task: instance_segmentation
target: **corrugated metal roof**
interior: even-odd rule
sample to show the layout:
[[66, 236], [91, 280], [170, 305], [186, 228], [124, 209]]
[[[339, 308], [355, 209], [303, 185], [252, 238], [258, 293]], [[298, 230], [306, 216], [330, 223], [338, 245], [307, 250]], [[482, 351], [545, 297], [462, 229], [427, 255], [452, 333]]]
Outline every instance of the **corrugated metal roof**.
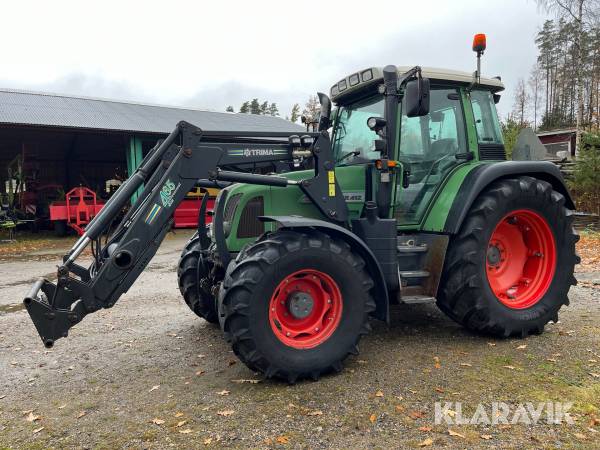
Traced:
[[239, 114], [147, 104], [135, 103], [99, 98], [69, 96], [57, 94], [6, 89], [0, 89], [0, 124], [13, 124], [123, 131], [158, 133], [170, 133], [179, 121], [185, 120], [207, 131], [302, 131], [303, 127], [277, 117], [245, 114]]

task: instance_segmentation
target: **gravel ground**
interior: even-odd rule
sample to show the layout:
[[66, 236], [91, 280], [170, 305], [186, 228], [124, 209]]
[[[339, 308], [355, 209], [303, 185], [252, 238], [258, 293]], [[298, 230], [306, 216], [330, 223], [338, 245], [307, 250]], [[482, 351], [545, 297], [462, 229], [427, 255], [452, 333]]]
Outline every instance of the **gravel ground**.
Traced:
[[[342, 373], [292, 385], [262, 379], [236, 360], [217, 328], [194, 316], [180, 298], [175, 276], [178, 255], [189, 233], [170, 234], [148, 269], [113, 309], [91, 314], [51, 350], [45, 350], [20, 302], [35, 277], [52, 273], [65, 244], [37, 250], [0, 262], [0, 448], [215, 448], [219, 447], [286, 448], [415, 448], [426, 447], [467, 448], [594, 448], [600, 447], [600, 272], [588, 271], [580, 276], [586, 280], [570, 292], [571, 305], [562, 311], [559, 323], [549, 325], [544, 334], [523, 340], [497, 340], [468, 333], [430, 305], [394, 308], [392, 325], [373, 322], [374, 331], [361, 342], [361, 355], [349, 358]], [[575, 425], [451, 425], [434, 423], [435, 402], [462, 402], [464, 416], [470, 417], [480, 402], [490, 412], [492, 402], [505, 402], [514, 408], [518, 403], [546, 401], [573, 402], [571, 413]]]

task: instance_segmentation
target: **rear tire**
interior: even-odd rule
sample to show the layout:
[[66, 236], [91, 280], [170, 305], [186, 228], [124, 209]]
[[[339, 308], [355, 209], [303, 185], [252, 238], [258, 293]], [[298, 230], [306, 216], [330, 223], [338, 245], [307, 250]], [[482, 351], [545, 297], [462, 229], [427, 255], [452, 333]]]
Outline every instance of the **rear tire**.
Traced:
[[219, 294], [219, 319], [227, 340], [231, 343], [234, 352], [251, 370], [263, 372], [267, 378], [280, 378], [292, 383], [299, 379], [309, 377], [316, 380], [324, 373], [341, 370], [343, 360], [350, 354], [357, 354], [360, 337], [369, 331], [368, 316], [375, 308], [375, 303], [370, 294], [373, 282], [365, 270], [365, 264], [361, 257], [352, 251], [347, 243], [316, 231], [304, 233], [292, 231], [280, 231], [264, 236], [243, 251], [229, 266]]
[[575, 264], [580, 263], [575, 251], [575, 244], [579, 238], [572, 226], [573, 220], [572, 213], [565, 206], [565, 196], [553, 190], [548, 182], [525, 176], [497, 181], [477, 198], [464, 221], [458, 234], [452, 240], [448, 250], [437, 305], [451, 318], [472, 330], [503, 337], [516, 336], [522, 337], [542, 332], [546, 323], [558, 320], [558, 310], [569, 303], [567, 295], [571, 285], [577, 284], [573, 274]]
[[187, 305], [195, 314], [211, 323], [218, 323], [218, 317], [216, 307], [216, 301], [214, 295], [210, 292], [209, 275], [212, 263], [206, 259], [200, 264], [202, 256], [199, 237], [197, 233], [188, 241], [182, 253], [178, 265], [178, 269], [177, 273], [179, 289]]

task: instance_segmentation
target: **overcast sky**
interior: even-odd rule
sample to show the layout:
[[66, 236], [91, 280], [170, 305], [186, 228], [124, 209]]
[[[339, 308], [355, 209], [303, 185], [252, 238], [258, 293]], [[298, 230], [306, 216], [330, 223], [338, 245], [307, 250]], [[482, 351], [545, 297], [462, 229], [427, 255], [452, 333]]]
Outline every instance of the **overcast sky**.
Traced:
[[434, 66], [470, 71], [475, 69], [475, 57], [471, 50], [472, 34], [486, 32], [488, 45], [482, 64], [483, 75], [501, 75], [507, 87], [500, 105], [502, 116], [511, 109], [512, 89], [519, 77], [526, 77], [536, 57], [534, 38], [545, 17], [533, 0], [513, 0], [323, 1], [151, 1], [106, 0], [100, 1], [19, 1], [1, 2], [0, 41], [3, 45], [0, 60], [0, 87], [36, 90], [220, 110], [231, 104], [237, 109], [242, 101], [256, 97], [278, 103], [282, 116], [288, 114], [294, 102], [304, 103], [308, 96], [319, 90], [327, 92], [332, 83], [358, 69], [389, 64]]

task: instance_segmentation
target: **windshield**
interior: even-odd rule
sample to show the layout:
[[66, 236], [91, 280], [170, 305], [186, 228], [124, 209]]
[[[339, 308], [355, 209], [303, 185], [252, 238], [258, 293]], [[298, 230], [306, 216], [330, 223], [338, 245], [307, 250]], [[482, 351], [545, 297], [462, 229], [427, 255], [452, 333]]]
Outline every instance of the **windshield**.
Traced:
[[361, 163], [379, 158], [379, 152], [375, 152], [375, 146], [374, 142], [378, 137], [375, 132], [371, 131], [366, 124], [369, 117], [383, 117], [384, 113], [384, 101], [382, 96], [377, 96], [346, 106], [340, 108], [337, 124], [334, 134], [334, 139], [333, 150], [338, 165], [345, 165]]

